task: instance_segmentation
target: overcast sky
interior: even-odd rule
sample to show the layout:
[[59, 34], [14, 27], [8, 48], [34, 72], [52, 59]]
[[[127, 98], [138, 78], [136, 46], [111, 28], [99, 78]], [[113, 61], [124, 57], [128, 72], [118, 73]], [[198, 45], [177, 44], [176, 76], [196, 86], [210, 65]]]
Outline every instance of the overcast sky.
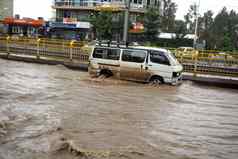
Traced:
[[[237, 13], [238, 11], [238, 0], [200, 0], [200, 14], [202, 14], [207, 11], [210, 10], [212, 10], [216, 15], [225, 5], [229, 10], [234, 9]], [[178, 7], [177, 14], [177, 18], [179, 19], [183, 19], [184, 15], [188, 12], [189, 6], [194, 3], [197, 3], [198, 5], [199, 0], [172, 0], [177, 3]]]
[[[23, 17], [28, 17], [35, 18], [40, 17], [40, 16], [45, 18], [48, 19], [52, 16], [53, 12], [51, 6], [53, 2], [51, 1], [53, 0], [15, 0], [14, 9], [14, 14], [20, 14], [22, 18]], [[218, 13], [225, 5], [228, 9], [234, 9], [237, 13], [238, 11], [238, 0], [200, 0], [201, 1], [200, 12], [202, 14], [206, 11], [210, 9], [211, 11], [212, 9], [214, 13]], [[178, 4], [177, 19], [183, 19], [184, 14], [186, 14], [189, 8], [189, 5], [193, 4], [195, 2], [199, 3], [198, 2], [199, 0], [172, 0]]]
[[53, 10], [51, 6], [52, 6], [53, 2], [53, 0], [14, 0], [14, 14], [20, 14], [21, 17], [28, 17], [32, 18], [43, 17], [48, 20], [50, 18], [51, 18]]

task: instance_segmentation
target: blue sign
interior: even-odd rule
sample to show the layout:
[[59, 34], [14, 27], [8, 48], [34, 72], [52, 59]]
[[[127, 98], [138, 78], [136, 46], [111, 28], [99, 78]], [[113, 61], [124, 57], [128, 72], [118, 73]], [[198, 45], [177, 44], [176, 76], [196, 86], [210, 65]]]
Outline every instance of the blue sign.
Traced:
[[50, 22], [49, 26], [52, 28], [62, 28], [71, 29], [75, 29], [76, 28], [76, 24], [65, 24], [61, 22]]

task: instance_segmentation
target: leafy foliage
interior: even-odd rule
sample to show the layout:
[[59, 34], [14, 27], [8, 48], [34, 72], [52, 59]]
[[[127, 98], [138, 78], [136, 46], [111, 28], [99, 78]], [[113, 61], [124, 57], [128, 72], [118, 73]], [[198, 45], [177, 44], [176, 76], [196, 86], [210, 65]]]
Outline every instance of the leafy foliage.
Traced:
[[180, 20], [176, 20], [175, 23], [175, 25], [174, 30], [173, 30], [176, 35], [176, 38], [179, 39], [183, 39], [187, 33], [186, 23], [184, 21]]
[[211, 15], [210, 17], [206, 16], [209, 14], [204, 15], [204, 19], [208, 18], [207, 19], [206, 23], [208, 28], [205, 29], [205, 35], [201, 36], [201, 38], [207, 41], [208, 45], [208, 46], [211, 50], [212, 48], [221, 49], [226, 51], [230, 51], [234, 50], [238, 48], [237, 42], [237, 38], [238, 34], [237, 35], [238, 27], [238, 15], [235, 11], [231, 10], [229, 13], [225, 7], [224, 7], [218, 15], [214, 18], [213, 23]]
[[[163, 3], [162, 11], [159, 9], [161, 8], [159, 3], [155, 6], [149, 6], [146, 11], [144, 15], [140, 15], [136, 17], [137, 22], [144, 23], [144, 32], [134, 36], [140, 41], [144, 41], [164, 43], [158, 41], [161, 40], [157, 38], [160, 32], [166, 32], [175, 33], [177, 41], [172, 44], [174, 45], [181, 44], [178, 42], [183, 40], [186, 34], [193, 34], [195, 30], [195, 22], [196, 16], [198, 16], [198, 29], [199, 41], [200, 43], [205, 42], [206, 44], [206, 49], [213, 49], [228, 50], [230, 51], [238, 49], [238, 13], [233, 10], [229, 11], [224, 7], [215, 17], [213, 12], [209, 10], [202, 15], [197, 15], [197, 8], [198, 9], [196, 4], [192, 4], [189, 9], [187, 14], [184, 16], [184, 20], [175, 20], [175, 17], [177, 9], [177, 5], [171, 0], [160, 0], [164, 2]], [[106, 39], [111, 40], [112, 38], [121, 39], [123, 32], [124, 17], [123, 13], [113, 13], [109, 11], [103, 11], [99, 12], [96, 12], [91, 16], [90, 21], [93, 25], [94, 30], [98, 39]], [[182, 45], [187, 45], [191, 43], [190, 41], [186, 41], [189, 42]], [[166, 46], [170, 44], [166, 42]]]
[[175, 23], [176, 12], [177, 10], [177, 5], [173, 2], [170, 0], [162, 0], [163, 2], [163, 7], [162, 24], [162, 30], [165, 32], [172, 32], [175, 26], [174, 27]]
[[157, 35], [159, 34], [159, 28], [161, 23], [161, 19], [160, 12], [158, 8], [149, 8], [146, 12], [144, 16], [144, 23], [145, 31], [145, 35], [147, 39], [152, 41], [156, 39], [157, 39]]
[[206, 41], [206, 49], [212, 49], [212, 46], [214, 46], [214, 43], [215, 39], [212, 32], [213, 26], [214, 25], [213, 12], [209, 10], [210, 11], [205, 12], [203, 16], [203, 17], [200, 18], [199, 29], [200, 37], [201, 39]]
[[98, 12], [92, 15], [90, 21], [93, 25], [96, 33], [96, 35], [100, 40], [104, 39], [111, 40], [112, 38], [112, 23], [113, 17], [112, 12], [108, 11], [100, 11], [102, 12]]
[[198, 10], [196, 3], [195, 3], [191, 5], [187, 14], [184, 16], [185, 22], [187, 26], [188, 32], [190, 33], [194, 33], [195, 27], [195, 21], [197, 14], [197, 8]]
[[[206, 44], [206, 49], [217, 49], [227, 51], [237, 50], [238, 48], [238, 42], [237, 44], [238, 36], [238, 15], [234, 10], [228, 11], [226, 7], [224, 7], [213, 19], [213, 13], [212, 11], [208, 11], [204, 13], [204, 15], [199, 17], [198, 20], [198, 28], [199, 38], [200, 42], [205, 40]], [[189, 10], [187, 14], [185, 16], [185, 22], [188, 27], [187, 28], [187, 32], [192, 33], [194, 32], [196, 12], [196, 5], [191, 5]]]

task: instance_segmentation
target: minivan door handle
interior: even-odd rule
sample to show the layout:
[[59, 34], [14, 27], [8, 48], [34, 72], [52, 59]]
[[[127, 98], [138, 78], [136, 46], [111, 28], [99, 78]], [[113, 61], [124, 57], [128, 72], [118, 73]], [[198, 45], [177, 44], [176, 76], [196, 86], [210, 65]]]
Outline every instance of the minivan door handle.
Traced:
[[150, 63], [148, 66], [152, 66]]

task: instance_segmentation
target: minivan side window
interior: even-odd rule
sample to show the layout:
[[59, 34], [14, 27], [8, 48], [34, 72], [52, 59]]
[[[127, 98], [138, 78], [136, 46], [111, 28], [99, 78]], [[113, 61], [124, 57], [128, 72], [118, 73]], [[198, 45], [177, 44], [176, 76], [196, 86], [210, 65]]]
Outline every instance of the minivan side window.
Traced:
[[146, 51], [140, 50], [123, 50], [122, 59], [122, 61], [131, 62], [139, 63], [143, 63], [145, 61], [146, 55]]
[[95, 48], [93, 53], [93, 57], [96, 58], [103, 58], [103, 55], [106, 54], [106, 50], [101, 48]]
[[120, 49], [108, 49], [107, 55], [107, 59], [115, 60], [119, 60], [120, 56]]
[[103, 48], [95, 48], [93, 53], [93, 57], [96, 58], [106, 59], [115, 60], [119, 60], [120, 56], [120, 49]]
[[150, 61], [154, 63], [168, 65], [170, 65], [170, 63], [168, 59], [164, 54], [163, 52], [157, 51], [151, 51], [150, 56]]

